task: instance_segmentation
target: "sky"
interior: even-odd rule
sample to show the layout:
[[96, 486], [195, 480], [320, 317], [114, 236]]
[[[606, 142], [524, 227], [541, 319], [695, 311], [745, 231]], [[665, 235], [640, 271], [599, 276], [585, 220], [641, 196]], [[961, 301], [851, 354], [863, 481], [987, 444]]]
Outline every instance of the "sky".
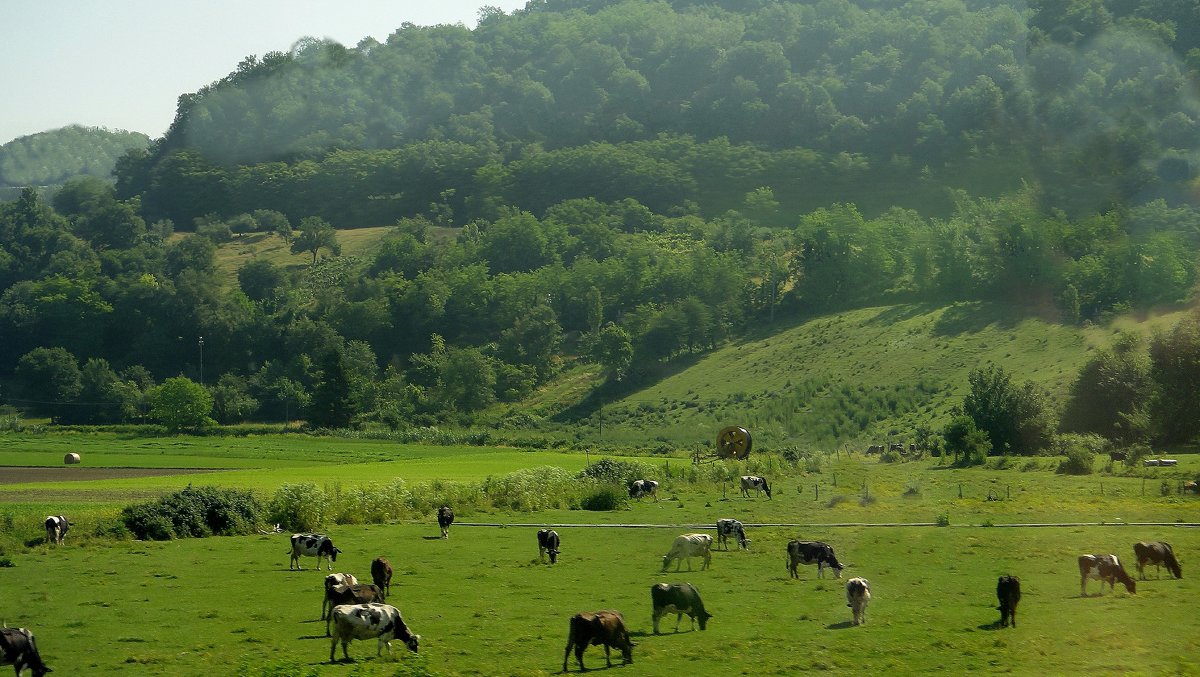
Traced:
[[0, 145], [23, 136], [76, 124], [145, 133], [152, 138], [162, 137], [173, 119], [179, 94], [194, 92], [230, 73], [247, 56], [287, 50], [301, 37], [329, 38], [351, 48], [368, 35], [382, 42], [405, 22], [421, 25], [461, 23], [474, 29], [480, 6], [491, 5], [508, 12], [526, 6], [523, 0], [0, 0]]

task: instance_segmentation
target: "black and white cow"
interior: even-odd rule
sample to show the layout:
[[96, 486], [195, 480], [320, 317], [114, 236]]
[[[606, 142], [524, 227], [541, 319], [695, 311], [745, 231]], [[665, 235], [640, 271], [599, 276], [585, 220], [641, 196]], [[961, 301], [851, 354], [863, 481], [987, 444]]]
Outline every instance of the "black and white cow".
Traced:
[[1165, 542], [1140, 542], [1133, 545], [1140, 579], [1145, 580], [1144, 566], [1149, 563], [1155, 564], [1157, 573], [1161, 578], [1161, 566], [1166, 566], [1171, 574], [1177, 579], [1182, 578], [1181, 566], [1175, 557], [1171, 545]]
[[653, 633], [659, 635], [659, 623], [662, 616], [671, 613], [677, 613], [677, 622], [674, 630], [678, 632], [680, 622], [683, 614], [688, 614], [692, 622], [693, 631], [698, 620], [701, 631], [706, 629], [707, 622], [712, 616], [705, 609], [697, 589], [689, 583], [675, 583], [671, 584], [659, 583], [651, 587]]
[[358, 583], [356, 578], [353, 574], [339, 572], [327, 575], [324, 580], [324, 584], [325, 594], [323, 598], [320, 620], [325, 620], [327, 617], [327, 610], [332, 611], [332, 605], [327, 604], [331, 597], [330, 591], [335, 587], [340, 585], [345, 586], [354, 585]]
[[60, 515], [56, 516], [48, 516], [45, 520], [46, 540], [47, 544], [62, 545], [64, 537], [70, 526], [68, 519], [65, 516]]
[[453, 510], [448, 506], [443, 505], [437, 512], [437, 519], [441, 532], [441, 537], [446, 540], [448, 537], [449, 528], [454, 521], [455, 516]]
[[1010, 623], [1012, 627], [1016, 629], [1016, 610], [1021, 597], [1020, 579], [1016, 576], [1004, 575], [998, 578], [996, 592], [999, 604], [998, 609], [1001, 613], [1001, 627], [1008, 627]]
[[649, 495], [658, 501], [657, 495], [657, 491], [659, 484], [656, 480], [639, 479], [632, 482], [629, 489], [629, 497], [640, 500], [644, 496]]
[[23, 671], [27, 668], [31, 669], [34, 677], [40, 677], [52, 671], [43, 661], [37, 648], [34, 636], [30, 631], [24, 628], [11, 628], [5, 627], [0, 629], [0, 665], [10, 665], [14, 666], [16, 677], [20, 677]]
[[335, 607], [332, 613], [334, 628], [331, 645], [330, 662], [334, 662], [337, 644], [341, 642], [345, 660], [349, 661], [347, 646], [351, 641], [378, 638], [377, 656], [381, 655], [383, 647], [387, 646], [390, 655], [392, 651], [390, 641], [397, 639], [404, 642], [408, 649], [415, 653], [418, 653], [420, 636], [412, 633], [403, 620], [397, 608], [386, 604], [373, 603], [356, 605], [342, 605]]
[[554, 530], [548, 529], [542, 529], [537, 532], [537, 536], [539, 552], [539, 561], [544, 561], [544, 557], [548, 552], [551, 565], [555, 564], [560, 550], [560, 540], [559, 536]]
[[354, 584], [352, 585], [338, 585], [327, 591], [326, 595], [331, 611], [327, 619], [326, 636], [330, 636], [330, 625], [332, 621], [332, 610], [338, 606], [377, 603], [382, 603], [386, 600], [382, 589], [374, 584]]
[[678, 536], [674, 541], [670, 550], [663, 558], [663, 571], [666, 571], [671, 561], [676, 560], [676, 572], [680, 568], [682, 561], [686, 559], [691, 572], [692, 568], [690, 560], [694, 557], [702, 557], [701, 571], [709, 567], [711, 560], [711, 547], [713, 539], [710, 535], [693, 533]]
[[332, 544], [332, 540], [323, 534], [301, 533], [291, 535], [291, 558], [289, 564], [289, 569], [303, 569], [298, 560], [302, 556], [312, 556], [317, 558], [317, 570], [319, 570], [322, 557], [327, 560], [327, 570], [332, 570], [332, 563], [336, 561], [337, 555], [342, 552]]
[[831, 546], [822, 542], [791, 540], [787, 546], [787, 566], [792, 577], [798, 578], [797, 568], [799, 564], [818, 564], [818, 577], [823, 577], [823, 568], [828, 567], [834, 570], [836, 578], [840, 578], [844, 567], [839, 563]]
[[728, 537], [734, 536], [740, 548], [747, 549], [749, 541], [746, 537], [743, 524], [738, 520], [730, 518], [723, 518], [718, 520], [716, 524], [718, 545], [728, 551]]
[[758, 476], [741, 476], [741, 494], [748, 499], [750, 489], [756, 489], [756, 497], [765, 492], [769, 500], [772, 496], [772, 492], [765, 478]]
[[852, 609], [853, 623], [855, 626], [865, 623], [865, 614], [867, 606], [871, 598], [869, 582], [866, 578], [856, 577], [849, 580], [846, 586], [847, 602], [847, 606]]
[[1110, 586], [1110, 590], [1115, 590], [1115, 582], [1119, 580], [1123, 583], [1130, 594], [1136, 594], [1136, 582], [1126, 572], [1115, 554], [1092, 554], [1078, 556], [1078, 562], [1081, 579], [1081, 596], [1086, 597], [1086, 584], [1089, 578], [1101, 580], [1101, 595], [1103, 591], [1103, 585], [1106, 581]]

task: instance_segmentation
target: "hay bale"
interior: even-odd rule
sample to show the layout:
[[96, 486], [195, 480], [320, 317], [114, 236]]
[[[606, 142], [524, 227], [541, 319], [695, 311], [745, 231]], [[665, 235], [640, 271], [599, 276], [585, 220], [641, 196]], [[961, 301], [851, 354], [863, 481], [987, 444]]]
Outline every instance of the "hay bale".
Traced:
[[67, 453], [64, 457], [63, 464], [79, 464], [81, 461], [81, 456], [77, 453]]

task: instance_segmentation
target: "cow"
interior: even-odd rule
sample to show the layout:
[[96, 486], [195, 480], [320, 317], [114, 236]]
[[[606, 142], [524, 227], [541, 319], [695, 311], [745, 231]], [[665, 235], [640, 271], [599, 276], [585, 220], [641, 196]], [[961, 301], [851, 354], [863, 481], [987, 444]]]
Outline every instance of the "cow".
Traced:
[[765, 478], [751, 475], [752, 476], [741, 476], [740, 480], [741, 484], [741, 494], [745, 497], [749, 498], [749, 489], [756, 489], [756, 497], [765, 492], [769, 500], [772, 496], [772, 492]]
[[728, 550], [728, 538], [734, 535], [740, 548], [747, 549], [749, 541], [746, 537], [743, 524], [738, 520], [730, 518], [723, 518], [718, 520], [716, 524], [717, 540], [719, 546], [724, 546], [724, 550]]
[[338, 585], [327, 591], [326, 596], [331, 612], [327, 618], [326, 637], [330, 636], [330, 624], [332, 620], [332, 610], [338, 606], [374, 603], [381, 603], [385, 601], [385, 596], [382, 589], [374, 584], [355, 584], [351, 585]]
[[377, 656], [381, 655], [382, 649], [386, 644], [390, 656], [392, 652], [390, 642], [395, 639], [402, 640], [410, 651], [418, 654], [420, 635], [412, 633], [403, 620], [399, 611], [394, 606], [379, 603], [352, 605], [340, 605], [334, 608], [331, 616], [334, 623], [334, 632], [331, 645], [330, 662], [334, 662], [335, 651], [338, 643], [341, 642], [345, 660], [349, 661], [347, 647], [352, 639], [364, 640], [378, 637]]
[[393, 574], [393, 569], [388, 559], [384, 557], [377, 557], [371, 563], [371, 573], [374, 584], [384, 591], [386, 595], [390, 596], [390, 584]]
[[711, 553], [712, 537], [706, 534], [693, 533], [678, 536], [674, 541], [670, 550], [663, 558], [663, 564], [662, 571], [666, 571], [671, 560], [676, 560], [676, 571], [679, 571], [682, 561], [686, 559], [691, 572], [692, 566], [689, 560], [693, 557], [703, 557], [703, 563], [700, 570], [707, 569], [711, 561]]
[[1008, 627], [1010, 623], [1012, 627], [1016, 629], [1016, 610], [1021, 597], [1020, 580], [1017, 576], [1003, 575], [998, 578], [996, 593], [999, 604], [998, 609], [1001, 613], [1000, 627]]
[[437, 519], [441, 532], [441, 538], [448, 539], [449, 528], [452, 524], [454, 520], [454, 511], [449, 507], [444, 505], [437, 511]]
[[1161, 566], [1165, 565], [1173, 576], [1178, 579], [1182, 578], [1182, 572], [1181, 567], [1174, 555], [1171, 545], [1165, 542], [1140, 542], [1133, 545], [1140, 579], [1145, 580], [1144, 566], [1148, 563], [1155, 564], [1158, 575], [1161, 579]]
[[40, 677], [52, 671], [43, 661], [38, 650], [33, 634], [25, 628], [14, 628], [2, 627], [0, 631], [0, 665], [10, 665], [14, 667], [16, 677], [20, 677], [23, 671], [27, 668], [31, 669], [34, 677]]
[[569, 624], [569, 633], [564, 656], [562, 672], [567, 672], [567, 665], [570, 653], [574, 648], [580, 671], [586, 671], [582, 661], [582, 656], [588, 645], [604, 646], [608, 668], [612, 666], [610, 651], [613, 647], [621, 651], [624, 664], [633, 664], [632, 649], [635, 645], [631, 640], [622, 615], [618, 611], [606, 610], [593, 612], [581, 612], [571, 618]]
[[324, 582], [325, 595], [323, 599], [320, 619], [324, 621], [327, 617], [327, 612], [332, 612], [332, 605], [328, 605], [330, 598], [330, 591], [336, 586], [340, 585], [345, 586], [354, 585], [359, 583], [354, 575], [346, 573], [334, 573], [326, 576]]
[[656, 481], [644, 479], [634, 480], [630, 485], [629, 490], [630, 497], [639, 500], [644, 496], [648, 495], [654, 498], [658, 502], [657, 489], [660, 484]]
[[1182, 489], [1183, 493], [1194, 493], [1192, 494], [1200, 493], [1200, 484], [1193, 480], [1189, 480], [1184, 483]]
[[853, 622], [856, 626], [865, 623], [865, 612], [871, 596], [868, 580], [860, 577], [850, 578], [846, 585], [847, 605], [852, 610]]
[[1078, 561], [1081, 579], [1081, 596], [1086, 597], [1086, 584], [1089, 578], [1101, 580], [1101, 595], [1103, 591], [1103, 583], [1108, 582], [1111, 590], [1115, 590], [1115, 582], [1119, 580], [1123, 583], [1130, 594], [1136, 594], [1136, 582], [1126, 572], [1115, 554], [1093, 554], [1079, 556]]
[[871, 444], [865, 453], [869, 455], [882, 453], [883, 449], [882, 445]]
[[707, 622], [712, 616], [705, 609], [699, 594], [695, 587], [689, 583], [675, 583], [671, 584], [659, 583], [651, 587], [653, 633], [659, 635], [659, 622], [662, 616], [671, 613], [677, 613], [677, 622], [674, 630], [678, 632], [682, 616], [685, 613], [689, 615], [694, 631], [697, 620], [702, 631], [706, 629]]
[[302, 556], [314, 556], [317, 560], [316, 570], [320, 569], [321, 558], [325, 558], [327, 562], [327, 570], [332, 570], [332, 563], [336, 561], [337, 556], [341, 551], [333, 545], [332, 541], [325, 534], [299, 533], [291, 535], [291, 558], [289, 564], [289, 569], [303, 569], [298, 560]]
[[47, 516], [44, 523], [46, 532], [46, 540], [47, 544], [62, 545], [64, 537], [70, 526], [68, 519], [65, 516], [59, 515], [57, 516]]
[[799, 564], [818, 564], [818, 577], [823, 577], [823, 569], [828, 566], [834, 570], [836, 578], [840, 578], [844, 567], [839, 563], [831, 546], [822, 542], [791, 540], [787, 545], [787, 567], [793, 578], [799, 578], [797, 568]]
[[554, 530], [548, 529], [542, 529], [537, 532], [537, 537], [539, 552], [539, 561], [544, 561], [544, 557], [548, 552], [551, 565], [555, 564], [559, 553], [560, 540], [559, 536]]

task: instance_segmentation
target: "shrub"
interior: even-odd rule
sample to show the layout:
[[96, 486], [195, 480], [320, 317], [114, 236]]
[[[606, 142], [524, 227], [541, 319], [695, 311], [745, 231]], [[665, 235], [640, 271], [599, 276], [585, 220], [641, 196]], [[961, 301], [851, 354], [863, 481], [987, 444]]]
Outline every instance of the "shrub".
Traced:
[[143, 540], [171, 540], [176, 536], [171, 520], [162, 513], [154, 503], [143, 503], [124, 507], [122, 514], [122, 518], [125, 525], [135, 538]]
[[329, 505], [329, 498], [313, 483], [302, 483], [300, 484], [284, 484], [274, 494], [268, 506], [269, 521], [281, 525], [285, 530], [298, 531], [314, 531], [324, 524]]
[[509, 473], [498, 478], [490, 477], [484, 482], [483, 489], [495, 508], [519, 511], [535, 511], [556, 508], [568, 508], [577, 503], [576, 498], [579, 491], [579, 484], [570, 472], [557, 466], [543, 466]]
[[1095, 453], [1086, 447], [1080, 446], [1073, 446], [1067, 450], [1066, 457], [1058, 466], [1057, 472], [1061, 474], [1080, 475], [1092, 474], [1095, 457]]
[[880, 463], [896, 463], [902, 461], [903, 459], [900, 453], [895, 450], [888, 450], [880, 454]]
[[947, 527], [950, 523], [950, 519], [948, 513], [940, 513], [936, 518], [936, 522], [937, 526], [942, 527]]
[[213, 535], [235, 535], [251, 533], [255, 525], [261, 523], [262, 507], [249, 491], [211, 487], [189, 487], [164, 497], [155, 502], [127, 506], [122, 513], [122, 520], [128, 530], [139, 539], [166, 540], [176, 537], [205, 537]]
[[583, 496], [580, 502], [580, 507], [585, 510], [592, 511], [610, 511], [625, 507], [628, 501], [627, 491], [621, 485], [607, 484], [600, 484]]
[[656, 479], [656, 468], [650, 464], [636, 461], [621, 461], [610, 458], [603, 458], [580, 472], [578, 477], [594, 479], [599, 482], [615, 484], [626, 486], [631, 482], [638, 479]]

